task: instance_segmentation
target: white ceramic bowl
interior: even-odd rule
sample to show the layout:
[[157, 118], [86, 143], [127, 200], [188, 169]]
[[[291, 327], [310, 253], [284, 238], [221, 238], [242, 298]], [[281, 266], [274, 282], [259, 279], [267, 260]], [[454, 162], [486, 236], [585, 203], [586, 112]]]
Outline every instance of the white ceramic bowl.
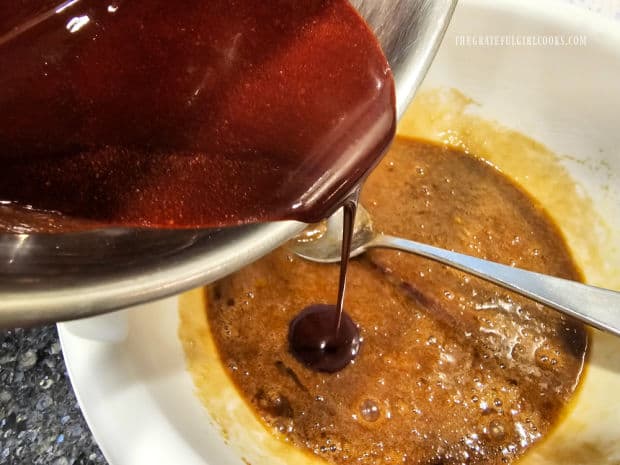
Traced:
[[[425, 87], [455, 87], [479, 103], [469, 110], [533, 137], [558, 154], [570, 155], [558, 160], [578, 183], [578, 194], [591, 197], [595, 212], [590, 216], [558, 219], [589, 282], [620, 289], [620, 132], [617, 116], [620, 105], [620, 26], [576, 8], [552, 2], [472, 0], [460, 3], [440, 52], [425, 83]], [[251, 448], [258, 457], [262, 451], [251, 436], [232, 435], [227, 443], [194, 392], [178, 337], [177, 298], [172, 298], [112, 316], [59, 325], [65, 358], [74, 388], [91, 429], [111, 465], [200, 464], [242, 464], [241, 455]], [[620, 464], [620, 340], [595, 332], [590, 364], [575, 406], [541, 448], [537, 447], [526, 461], [531, 463]], [[552, 35], [564, 37], [585, 36], [586, 46], [466, 46], [466, 34], [489, 34], [542, 37]], [[606, 220], [590, 230], [580, 223], [595, 216]], [[538, 198], [545, 206], [561, 200], [562, 192], [551, 192], [555, 199]], [[576, 236], [576, 231], [589, 231], [587, 240]], [[279, 457], [270, 463], [287, 463], [287, 457]], [[527, 173], [520, 181], [527, 186]]]

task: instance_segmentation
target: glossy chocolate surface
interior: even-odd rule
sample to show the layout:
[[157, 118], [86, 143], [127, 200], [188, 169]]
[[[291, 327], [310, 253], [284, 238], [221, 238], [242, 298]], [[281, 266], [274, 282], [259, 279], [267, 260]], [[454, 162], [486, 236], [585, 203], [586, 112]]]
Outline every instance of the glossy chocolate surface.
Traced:
[[[333, 211], [377, 162], [392, 139], [395, 123], [394, 85], [388, 64], [368, 26], [345, 0], [276, 1], [232, 0], [195, 1], [131, 0], [119, 1], [71, 0], [64, 3], [42, 0], [30, 0], [0, 5], [0, 199], [25, 214], [22, 206], [55, 211], [82, 220], [119, 225], [169, 227], [212, 227], [282, 219], [319, 220]], [[63, 230], [63, 221], [56, 221], [54, 231]]]

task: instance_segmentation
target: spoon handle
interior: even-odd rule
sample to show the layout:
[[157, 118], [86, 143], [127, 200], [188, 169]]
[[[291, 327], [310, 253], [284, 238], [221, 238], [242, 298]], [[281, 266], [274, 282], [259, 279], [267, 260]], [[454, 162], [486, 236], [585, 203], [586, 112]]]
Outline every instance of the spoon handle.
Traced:
[[568, 280], [554, 277], [505, 265], [401, 238], [379, 234], [365, 247], [375, 247], [396, 249], [416, 254], [464, 271], [509, 289], [555, 309], [593, 326], [620, 336], [620, 292], [591, 286]]

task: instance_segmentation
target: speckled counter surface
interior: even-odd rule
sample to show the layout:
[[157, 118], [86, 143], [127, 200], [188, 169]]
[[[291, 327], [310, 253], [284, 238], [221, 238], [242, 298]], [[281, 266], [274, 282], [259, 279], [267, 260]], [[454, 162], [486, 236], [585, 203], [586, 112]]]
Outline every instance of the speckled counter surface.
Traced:
[[[20, 329], [0, 332], [0, 465], [10, 464], [39, 465], [105, 465], [106, 461], [97, 446], [81, 413], [67, 375], [55, 326], [26, 330]], [[620, 19], [620, 0], [563, 0], [612, 18]], [[547, 0], [551, 3], [558, 0]]]
[[49, 465], [104, 465], [106, 462], [95, 442], [81, 413], [67, 375], [55, 326], [48, 327], [24, 330], [20, 329], [0, 332], [0, 464]]

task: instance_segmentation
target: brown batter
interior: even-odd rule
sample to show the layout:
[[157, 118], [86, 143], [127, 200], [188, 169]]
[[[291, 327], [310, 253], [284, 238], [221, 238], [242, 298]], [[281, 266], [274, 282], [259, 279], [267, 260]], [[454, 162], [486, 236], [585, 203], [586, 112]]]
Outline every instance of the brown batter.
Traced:
[[[241, 393], [263, 419], [293, 443], [336, 463], [405, 463], [410, 464], [501, 463], [514, 459], [548, 432], [577, 385], [586, 354], [587, 336], [583, 327], [561, 315], [497, 287], [444, 266], [408, 254], [378, 249], [351, 263], [345, 307], [359, 325], [363, 339], [360, 355], [350, 366], [333, 375], [309, 371], [287, 352], [288, 322], [302, 308], [313, 302], [333, 302], [339, 266], [313, 264], [297, 258], [282, 249], [209, 288], [208, 320], [222, 359]], [[399, 139], [366, 184], [361, 198], [380, 230], [525, 268], [577, 280], [579, 276], [558, 230], [533, 200], [490, 165], [458, 151], [423, 142]]]

